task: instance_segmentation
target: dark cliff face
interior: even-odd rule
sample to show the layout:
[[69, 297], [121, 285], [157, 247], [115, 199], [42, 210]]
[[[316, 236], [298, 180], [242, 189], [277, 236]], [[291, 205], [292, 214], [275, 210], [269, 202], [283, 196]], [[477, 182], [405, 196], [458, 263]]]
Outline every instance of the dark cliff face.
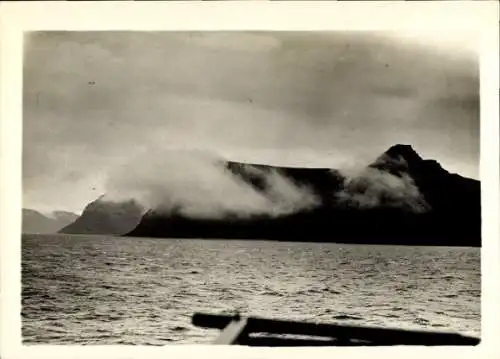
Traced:
[[174, 210], [167, 213], [151, 210], [146, 213], [136, 228], [126, 235], [133, 236], [150, 237], [227, 238], [265, 239], [289, 241], [313, 241], [382, 244], [481, 246], [480, 185], [478, 181], [451, 174], [441, 167], [436, 161], [422, 159], [409, 145], [395, 145], [380, 156], [360, 174], [350, 177], [335, 170], [323, 169], [288, 168], [228, 162], [225, 168], [259, 191], [266, 191], [267, 184], [262, 173], [276, 171], [297, 185], [311, 189], [319, 199], [317, 206], [294, 213], [271, 218], [265, 214], [242, 219], [232, 215], [222, 219], [201, 219], [189, 218]]
[[343, 177], [337, 171], [324, 168], [315, 168], [311, 169], [307, 168], [279, 167], [264, 165], [260, 165], [232, 162], [228, 162], [226, 166], [228, 170], [241, 179], [258, 190], [265, 192], [268, 188], [266, 181], [266, 174], [274, 171], [294, 184], [299, 187], [310, 189], [313, 193], [317, 195], [320, 204], [328, 206], [333, 204], [334, 198], [333, 193], [341, 188]]
[[84, 210], [81, 216], [77, 218], [74, 222], [61, 229], [59, 233], [72, 234], [98, 234], [121, 235], [127, 233], [137, 226], [141, 219], [143, 213], [143, 209], [139, 204], [134, 201], [116, 202], [106, 201], [102, 196], [88, 205]]
[[56, 211], [52, 213], [52, 217], [48, 217], [37, 211], [30, 209], [22, 209], [22, 233], [39, 234], [49, 234], [56, 233], [62, 228], [75, 220], [78, 216], [74, 213], [63, 211]]

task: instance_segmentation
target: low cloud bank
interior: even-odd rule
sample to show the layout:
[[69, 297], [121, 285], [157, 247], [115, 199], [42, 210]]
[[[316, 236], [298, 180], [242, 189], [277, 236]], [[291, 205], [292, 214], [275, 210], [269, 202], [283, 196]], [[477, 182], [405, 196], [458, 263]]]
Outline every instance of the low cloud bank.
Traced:
[[227, 216], [234, 216], [242, 218], [258, 215], [280, 216], [311, 208], [319, 204], [318, 198], [308, 189], [297, 185], [277, 171], [264, 171], [255, 167], [245, 167], [246, 171], [260, 178], [266, 185], [265, 191], [260, 191], [242, 178], [228, 170], [225, 161], [215, 155], [193, 150], [171, 150], [155, 153], [149, 151], [120, 166], [108, 176], [106, 199], [116, 201], [134, 198], [145, 207], [168, 213], [174, 209], [186, 216], [196, 218], [223, 218]]
[[[235, 172], [227, 168], [226, 161], [216, 155], [194, 150], [170, 150], [144, 153], [118, 167], [108, 176], [105, 200], [116, 201], [124, 201], [133, 199], [140, 203], [143, 207], [166, 213], [176, 212], [192, 218], [203, 218], [218, 219], [230, 216], [244, 218], [260, 215], [276, 217], [311, 209], [321, 205], [321, 198], [308, 187], [298, 185], [275, 169], [267, 169], [257, 166], [245, 165]], [[359, 166], [344, 169], [339, 172], [344, 176], [342, 190], [333, 194], [338, 202], [349, 207], [366, 209], [378, 207], [386, 207], [399, 208], [417, 213], [426, 212], [429, 207], [412, 178], [408, 175], [406, 161], [401, 158], [396, 159], [382, 156], [375, 163], [375, 167]], [[248, 181], [250, 177], [258, 180], [265, 185], [261, 191]], [[390, 173], [387, 169], [395, 169], [398, 175]]]
[[398, 208], [417, 213], [421, 213], [426, 212], [430, 208], [413, 180], [408, 173], [408, 165], [403, 157], [394, 158], [384, 155], [376, 159], [373, 166], [367, 167], [365, 166], [346, 169], [340, 172], [344, 177], [343, 189], [335, 195], [339, 202], [349, 206], [364, 209], [379, 207], [385, 207]]

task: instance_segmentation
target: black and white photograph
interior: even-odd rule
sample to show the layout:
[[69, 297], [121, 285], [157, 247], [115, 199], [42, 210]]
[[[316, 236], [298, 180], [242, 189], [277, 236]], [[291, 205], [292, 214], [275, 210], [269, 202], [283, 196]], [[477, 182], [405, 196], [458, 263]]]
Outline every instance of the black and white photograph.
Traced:
[[20, 247], [20, 330], [22, 346], [130, 346], [223, 345], [250, 347], [478, 346], [484, 338], [484, 279], [485, 217], [484, 158], [481, 39], [476, 31], [423, 28], [402, 30], [193, 30], [97, 30], [47, 29], [22, 32], [22, 147], [21, 161], [22, 195]]
[[[161, 345], [177, 343], [211, 343], [224, 333], [229, 344], [253, 343], [310, 345], [463, 343], [472, 345], [480, 335], [480, 264], [481, 224], [479, 166], [479, 69], [476, 39], [429, 33], [334, 32], [39, 32], [25, 33], [23, 131], [22, 335], [24, 343]], [[407, 330], [385, 333], [382, 328]], [[442, 331], [460, 333], [437, 336]]]

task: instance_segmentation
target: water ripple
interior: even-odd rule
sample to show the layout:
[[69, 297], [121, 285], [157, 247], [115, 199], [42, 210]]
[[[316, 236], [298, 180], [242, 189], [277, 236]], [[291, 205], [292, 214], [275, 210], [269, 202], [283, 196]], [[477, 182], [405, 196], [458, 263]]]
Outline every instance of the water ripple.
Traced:
[[23, 236], [22, 248], [22, 331], [24, 343], [104, 345], [120, 344], [163, 345], [173, 343], [209, 343], [218, 335], [218, 331], [192, 327], [190, 321], [191, 315], [198, 311], [233, 314], [237, 310], [245, 314], [277, 318], [326, 322], [352, 322], [360, 324], [460, 331], [479, 336], [480, 325], [480, 250], [469, 248], [373, 246], [342, 245], [338, 244], [235, 241], [147, 239], [57, 235], [53, 236]]

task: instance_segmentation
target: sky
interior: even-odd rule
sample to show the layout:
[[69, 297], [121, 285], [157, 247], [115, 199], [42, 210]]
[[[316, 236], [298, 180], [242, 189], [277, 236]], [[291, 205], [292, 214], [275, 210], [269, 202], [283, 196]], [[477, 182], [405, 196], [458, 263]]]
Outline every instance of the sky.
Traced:
[[[472, 178], [479, 177], [479, 71], [475, 37], [465, 33], [278, 32], [38, 32], [25, 35], [23, 95], [23, 206], [43, 211], [66, 210], [80, 213], [87, 204], [102, 194], [111, 191], [119, 175], [155, 183], [175, 171], [184, 171], [186, 160], [178, 151], [214, 154], [230, 160], [290, 166], [341, 168], [355, 164], [368, 164], [395, 143], [410, 144], [423, 157], [438, 160], [445, 169]], [[163, 157], [176, 164], [167, 171], [157, 169]]]

